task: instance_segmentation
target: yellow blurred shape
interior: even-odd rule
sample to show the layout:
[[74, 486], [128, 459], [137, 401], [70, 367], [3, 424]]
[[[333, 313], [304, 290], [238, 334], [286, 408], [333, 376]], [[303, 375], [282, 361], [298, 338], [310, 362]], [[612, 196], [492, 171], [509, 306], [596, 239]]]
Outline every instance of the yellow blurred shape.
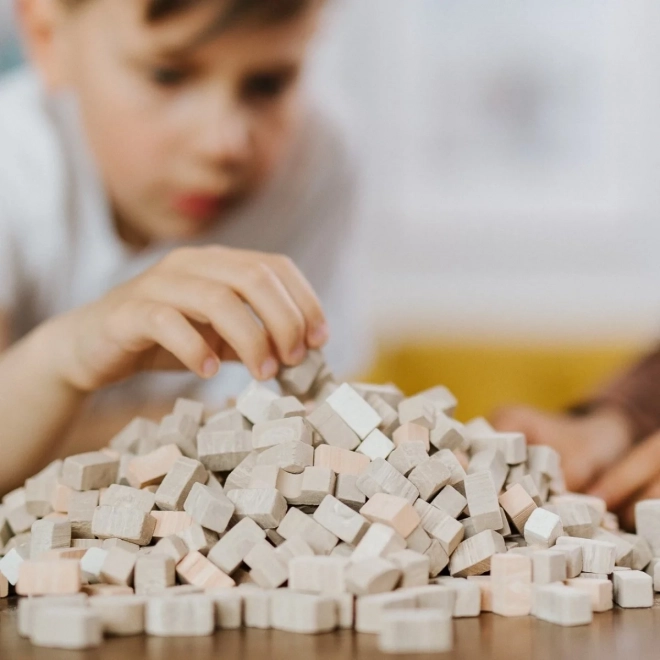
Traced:
[[513, 403], [534, 405], [550, 410], [559, 410], [581, 399], [640, 355], [642, 349], [639, 345], [603, 346], [536, 346], [459, 342], [454, 343], [440, 340], [412, 340], [399, 344], [383, 345], [379, 348], [374, 366], [363, 378], [375, 382], [394, 382], [408, 394], [439, 384], [444, 384], [454, 392], [459, 402], [457, 417], [463, 421], [479, 415], [488, 415], [501, 406]]

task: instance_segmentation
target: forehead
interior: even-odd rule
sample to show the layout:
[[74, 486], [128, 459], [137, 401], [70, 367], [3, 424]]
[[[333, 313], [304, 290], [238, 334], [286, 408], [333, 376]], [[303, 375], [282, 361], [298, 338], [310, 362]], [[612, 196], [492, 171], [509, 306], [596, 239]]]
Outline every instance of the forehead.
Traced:
[[210, 30], [222, 17], [228, 3], [221, 0], [203, 0], [192, 4], [187, 8], [158, 21], [150, 22], [146, 19], [150, 2], [146, 0], [102, 0], [89, 6], [96, 5], [104, 22], [104, 30], [112, 34], [119, 45], [134, 50], [147, 50], [166, 55], [190, 55], [218, 48], [261, 53], [276, 52], [283, 56], [296, 56], [304, 47], [316, 28], [318, 20], [318, 9], [309, 8], [286, 20], [268, 24], [255, 21], [244, 21], [223, 30]]

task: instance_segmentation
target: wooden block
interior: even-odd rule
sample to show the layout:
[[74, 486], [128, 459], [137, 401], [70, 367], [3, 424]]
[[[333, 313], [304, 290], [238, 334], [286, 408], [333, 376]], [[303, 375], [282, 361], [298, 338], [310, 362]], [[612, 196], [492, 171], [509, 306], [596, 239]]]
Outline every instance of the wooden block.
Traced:
[[246, 628], [270, 629], [271, 625], [270, 612], [270, 604], [274, 591], [268, 590], [263, 590], [253, 585], [241, 585], [240, 590], [244, 605], [244, 624]]
[[30, 558], [30, 548], [29, 544], [23, 544], [6, 550], [6, 554], [0, 560], [0, 572], [7, 580], [12, 585], [16, 585], [18, 578], [20, 565]]
[[222, 493], [215, 492], [201, 483], [194, 483], [183, 505], [184, 510], [190, 515], [192, 519], [200, 525], [215, 532], [221, 533], [225, 531], [235, 510], [234, 504]]
[[493, 612], [492, 599], [492, 583], [491, 576], [486, 576], [482, 575], [480, 576], [468, 576], [467, 580], [476, 584], [480, 588], [481, 602], [481, 612]]
[[419, 396], [424, 398], [433, 405], [437, 413], [441, 412], [451, 417], [454, 415], [458, 403], [456, 398], [453, 394], [446, 386], [439, 385], [420, 392]]
[[576, 578], [566, 580], [566, 585], [570, 587], [584, 592], [588, 594], [591, 600], [591, 605], [593, 612], [603, 612], [613, 609], [613, 583], [608, 579], [594, 579]]
[[439, 541], [432, 539], [429, 547], [423, 552], [429, 559], [429, 576], [433, 578], [437, 577], [449, 564], [449, 557]]
[[386, 559], [378, 557], [372, 557], [358, 561], [352, 561], [347, 567], [345, 575], [347, 590], [357, 596], [364, 596], [393, 591], [401, 576], [401, 570], [392, 562]]
[[395, 593], [414, 598], [415, 602], [417, 608], [423, 610], [427, 609], [442, 610], [452, 617], [456, 596], [456, 590], [446, 585], [432, 584], [409, 588], [400, 589]]
[[489, 473], [493, 484], [496, 495], [498, 496], [504, 485], [509, 469], [501, 452], [495, 448], [490, 450], [484, 451], [472, 455], [467, 470], [468, 475], [485, 472]]
[[15, 536], [29, 531], [32, 525], [38, 519], [34, 515], [28, 512], [25, 500], [25, 491], [21, 488], [23, 502], [19, 505], [5, 506], [5, 512], [4, 516], [6, 524], [10, 530]]
[[226, 495], [231, 490], [238, 488], [248, 488], [250, 479], [251, 472], [256, 465], [258, 457], [258, 452], [253, 451], [242, 460], [237, 467], [232, 470], [225, 480], [223, 486], [223, 490]]
[[204, 430], [199, 432], [197, 439], [198, 458], [207, 469], [214, 472], [235, 470], [253, 451], [252, 430]]
[[405, 539], [392, 528], [380, 523], [374, 523], [369, 528], [357, 546], [352, 556], [352, 561], [357, 562], [374, 558], [385, 558], [390, 554], [405, 549], [406, 545]]
[[333, 556], [339, 557], [350, 558], [352, 555], [355, 547], [344, 542], [340, 542], [331, 551], [329, 556]]
[[[274, 465], [272, 466], [257, 466], [253, 469], [251, 478], [249, 488], [275, 488], [282, 494], [289, 504], [298, 503], [302, 496], [302, 491], [303, 473], [299, 473], [295, 474], [287, 472]], [[270, 470], [270, 474], [265, 473]]]
[[660, 570], [655, 570], [660, 564], [660, 558], [653, 558], [646, 568], [645, 567], [645, 572], [653, 578], [654, 582], [654, 591], [656, 592], [660, 591]]
[[241, 594], [235, 589], [213, 589], [205, 591], [205, 595], [213, 600], [215, 611], [216, 627], [223, 630], [236, 629], [240, 629], [243, 624], [243, 599]]
[[464, 448], [467, 443], [463, 430], [462, 425], [445, 414], [441, 412], [436, 411], [436, 419], [434, 427], [430, 430], [430, 443], [439, 450], [442, 449], [454, 450]]
[[140, 549], [140, 546], [134, 543], [132, 543], [116, 538], [110, 538], [102, 541], [102, 549], [109, 550], [115, 547], [117, 547], [133, 553], [138, 553]]
[[292, 537], [288, 540], [282, 539], [282, 543], [277, 546], [275, 551], [280, 560], [288, 566], [293, 558], [301, 556], [314, 556], [315, 554], [313, 550], [303, 538], [299, 537]]
[[322, 594], [332, 594], [346, 592], [345, 576], [348, 563], [348, 559], [343, 557], [313, 556], [298, 556], [291, 559], [288, 566], [289, 572], [289, 588], [295, 591]]
[[397, 531], [403, 538], [407, 538], [421, 522], [420, 516], [407, 499], [383, 493], [377, 493], [360, 509], [360, 514], [370, 522], [377, 522], [388, 525]]
[[101, 568], [100, 575], [102, 581], [109, 584], [121, 586], [132, 586], [133, 584], [135, 566], [138, 556], [136, 553], [124, 550], [116, 547], [109, 550]]
[[115, 585], [99, 583], [99, 584], [82, 585], [82, 590], [83, 594], [91, 597], [96, 596], [130, 596], [134, 595], [134, 591], [131, 587], [120, 585]]
[[356, 451], [369, 457], [372, 461], [377, 458], [386, 459], [395, 448], [394, 443], [383, 433], [378, 429], [374, 429], [364, 440], [359, 446]]
[[67, 516], [71, 526], [71, 532], [72, 538], [92, 538], [92, 522], [95, 511], [99, 504], [99, 491], [92, 490], [83, 492], [73, 491], [69, 498], [68, 512]]
[[153, 515], [136, 509], [129, 509], [125, 507], [118, 507], [100, 506], [95, 510], [92, 522], [92, 533], [99, 538], [106, 538], [115, 537], [141, 546], [148, 545], [155, 531], [156, 519]]
[[88, 452], [68, 457], [64, 460], [60, 482], [78, 491], [97, 490], [108, 486], [115, 482], [118, 473], [119, 461], [111, 458], [101, 452]]
[[528, 544], [535, 545], [545, 548], [549, 548], [553, 546], [558, 538], [563, 535], [563, 528], [559, 516], [542, 508], [536, 508], [529, 517], [524, 527], [524, 537]]
[[404, 442], [394, 449], [387, 459], [388, 462], [403, 475], [407, 477], [414, 468], [428, 460], [429, 456], [423, 443], [419, 442]]
[[381, 417], [382, 421], [378, 428], [386, 437], [391, 438], [394, 431], [400, 426], [397, 410], [386, 402], [383, 398], [376, 394], [370, 392], [363, 396], [366, 401], [378, 414]]
[[501, 432], [488, 432], [490, 433], [471, 435], [471, 449], [474, 454], [491, 448], [496, 448], [502, 455], [508, 465], [515, 465], [523, 463], [527, 460], [527, 444], [524, 434], [512, 432], [505, 433]]
[[287, 565], [280, 557], [277, 553], [275, 548], [266, 540], [262, 540], [254, 545], [244, 558], [244, 563], [252, 569], [250, 574], [255, 583], [264, 589], [275, 589], [283, 585], [287, 580], [289, 576]]
[[358, 510], [366, 501], [366, 497], [357, 487], [357, 481], [358, 477], [354, 475], [344, 474], [336, 475], [335, 496], [340, 501], [354, 510]]
[[448, 469], [442, 462], [436, 460], [428, 459], [415, 467], [410, 473], [408, 477], [409, 481], [418, 489], [419, 495], [423, 500], [428, 501], [436, 496], [444, 486], [448, 484], [451, 478], [451, 474]]
[[359, 597], [356, 602], [355, 615], [355, 630], [360, 633], [379, 634], [383, 626], [383, 618], [385, 613], [391, 610], [410, 610], [420, 614], [416, 607], [416, 595], [406, 593], [406, 591], [377, 594]]
[[79, 561], [73, 560], [45, 561], [30, 561], [22, 561], [18, 569], [18, 580], [16, 584], [16, 591], [18, 595], [30, 596], [64, 594], [70, 594], [79, 592], [81, 588], [81, 574]]
[[62, 460], [56, 460], [32, 478], [27, 479], [25, 483], [25, 500], [26, 510], [31, 514], [41, 519], [53, 511], [51, 502], [53, 493], [57, 485], [62, 466]]
[[383, 613], [382, 624], [378, 642], [379, 650], [385, 653], [440, 653], [450, 651], [453, 647], [453, 624], [451, 616], [445, 612], [437, 610], [396, 610]]
[[31, 559], [37, 559], [41, 553], [56, 548], [68, 548], [71, 543], [71, 524], [67, 521], [38, 520], [32, 525], [31, 532], [31, 536], [30, 555]]
[[443, 511], [420, 499], [415, 502], [414, 508], [420, 516], [422, 528], [433, 538], [439, 541], [445, 551], [449, 556], [453, 553], [464, 538], [465, 531], [463, 525], [447, 514]]
[[163, 417], [158, 428], [157, 435], [157, 443], [163, 446], [172, 445], [176, 445], [184, 456], [191, 458], [197, 458], [196, 438], [199, 429], [199, 425], [192, 416], [184, 414], [171, 414]]
[[319, 466], [328, 468], [337, 474], [345, 474], [359, 476], [363, 474], [370, 464], [370, 460], [368, 456], [344, 449], [340, 447], [325, 445], [319, 445], [314, 451], [314, 466]]
[[154, 553], [144, 556], [138, 556], [135, 564], [134, 579], [134, 583], [135, 593], [139, 595], [145, 595], [157, 592], [175, 584], [175, 561], [173, 557], [168, 554]]
[[235, 506], [235, 516], [239, 521], [248, 516], [264, 529], [278, 528], [283, 519], [287, 510], [286, 500], [276, 489], [237, 489], [229, 492], [227, 496]]
[[9, 589], [9, 583], [6, 577], [0, 572], [0, 598], [4, 598], [8, 597]]
[[159, 448], [142, 456], [135, 457], [129, 464], [127, 471], [127, 480], [132, 487], [140, 489], [146, 486], [154, 484], [160, 484], [177, 460], [183, 456], [180, 450], [175, 444], [169, 444]]
[[332, 408], [355, 433], [363, 440], [375, 429], [382, 423], [382, 419], [374, 409], [348, 384], [344, 383], [328, 397], [326, 401]]
[[571, 537], [560, 537], [557, 541], [557, 550], [567, 546], [571, 547], [578, 546], [582, 548], [583, 568], [583, 572], [588, 573], [596, 573], [611, 574], [614, 569], [616, 557], [616, 547], [611, 543]]
[[435, 580], [435, 584], [449, 588], [454, 592], [454, 608], [452, 614], [453, 618], [467, 618], [479, 616], [481, 609], [481, 590], [477, 584], [466, 579], [462, 579], [451, 577], [442, 577]]
[[434, 407], [424, 396], [418, 395], [403, 400], [399, 403], [398, 408], [400, 423], [404, 424], [411, 422], [432, 430], [435, 426], [436, 420], [436, 412]]
[[632, 545], [632, 555], [631, 568], [634, 570], [644, 570], [652, 560], [653, 556], [651, 548], [647, 541], [643, 537], [633, 534], [623, 534], [623, 539]]
[[85, 607], [66, 607], [53, 606], [38, 608], [34, 613], [34, 617], [30, 639], [31, 643], [35, 646], [73, 650], [87, 649], [99, 646], [102, 641], [102, 626], [98, 615]]
[[622, 534], [610, 532], [599, 527], [593, 534], [593, 540], [612, 543], [615, 547], [615, 562], [617, 567], [625, 567], [632, 568], [633, 558], [633, 546]]
[[176, 566], [176, 574], [183, 583], [190, 584], [204, 589], [219, 588], [229, 588], [235, 586], [234, 580], [222, 571], [206, 557], [197, 551], [189, 552]]
[[308, 421], [328, 445], [347, 450], [354, 450], [360, 443], [360, 438], [351, 428], [334, 410], [326, 401], [316, 408], [307, 418]]
[[81, 560], [86, 552], [86, 548], [59, 548], [47, 551], [40, 554], [37, 560], [43, 562], [50, 561], [55, 561], [67, 559]]
[[328, 468], [319, 466], [309, 466], [304, 469], [300, 483], [300, 490], [298, 496], [293, 498], [285, 497], [290, 504], [313, 506], [318, 506], [327, 495], [333, 495], [335, 491], [336, 480], [336, 476], [334, 472]]
[[311, 517], [296, 509], [291, 507], [284, 517], [276, 531], [287, 540], [293, 537], [299, 536], [305, 540], [315, 553], [323, 555], [329, 554], [338, 542], [338, 537], [326, 529]]
[[533, 615], [537, 618], [560, 626], [575, 626], [591, 624], [593, 618], [590, 594], [583, 591], [559, 584], [537, 585], [534, 590], [534, 596]]
[[388, 555], [388, 561], [392, 562], [401, 572], [401, 577], [397, 588], [405, 588], [422, 586], [428, 584], [430, 569], [430, 556], [407, 549]]
[[637, 534], [646, 539], [650, 546], [653, 554], [656, 557], [660, 556], [660, 499], [651, 499], [638, 502], [635, 506], [635, 518]]
[[150, 598], [147, 602], [145, 628], [148, 635], [167, 637], [207, 636], [213, 634], [215, 627], [215, 607], [212, 599], [204, 595], [187, 595], [174, 598]]
[[430, 432], [427, 427], [411, 422], [401, 424], [393, 433], [392, 438], [395, 448], [399, 448], [409, 443], [422, 443], [426, 452], [430, 451]]
[[186, 415], [192, 418], [197, 425], [201, 425], [204, 418], [204, 404], [200, 402], [184, 398], [178, 398], [173, 409], [173, 415], [178, 416], [182, 416]]
[[498, 615], [511, 617], [530, 615], [532, 601], [531, 585], [532, 581], [532, 562], [530, 558], [522, 555], [497, 553], [491, 557], [492, 611]]
[[354, 626], [355, 610], [355, 599], [353, 595], [349, 593], [340, 593], [336, 594], [323, 594], [325, 598], [332, 600], [334, 602], [337, 613], [337, 627], [341, 630], [352, 630]]
[[356, 485], [368, 498], [373, 497], [376, 493], [381, 492], [405, 498], [412, 504], [416, 501], [419, 495], [418, 489], [385, 460], [380, 458], [370, 462], [363, 474], [357, 480]]
[[187, 546], [184, 540], [178, 536], [172, 535], [167, 537], [160, 539], [153, 548], [152, 552], [154, 555], [161, 554], [172, 558], [175, 564], [179, 562], [189, 551]]
[[391, 383], [385, 384], [362, 383], [352, 382], [351, 385], [353, 389], [366, 399], [370, 395], [376, 395], [385, 401], [388, 405], [394, 409], [398, 409], [398, 405], [405, 397], [402, 391], [395, 385]]
[[492, 530], [485, 530], [459, 544], [455, 552], [451, 555], [450, 564], [450, 575], [457, 577], [465, 577], [469, 575], [480, 575], [490, 570], [491, 557], [495, 554], [506, 552], [502, 536]]
[[82, 574], [82, 578], [84, 582], [92, 584], [97, 583], [101, 580], [101, 571], [109, 551], [97, 547], [93, 547], [86, 550], [80, 561], [80, 566]]
[[451, 485], [446, 485], [436, 496], [431, 502], [433, 506], [443, 511], [453, 518], [457, 519], [465, 509], [467, 505], [467, 499]]
[[583, 557], [582, 548], [579, 546], [569, 546], [555, 545], [552, 550], [553, 551], [561, 552], [565, 558], [567, 579], [578, 578], [583, 571]]
[[284, 393], [302, 397], [306, 396], [311, 389], [325, 362], [322, 352], [318, 350], [309, 350], [303, 362], [298, 365], [289, 367], [283, 366], [277, 375], [277, 379]]
[[567, 566], [566, 555], [561, 552], [553, 550], [540, 550], [531, 554], [533, 570], [533, 580], [535, 584], [548, 584], [554, 582], [564, 582], [567, 578]]
[[446, 449], [442, 449], [433, 455], [432, 459], [441, 461], [449, 470], [451, 474], [449, 485], [457, 487], [457, 484], [462, 483], [465, 479], [467, 475], [463, 467], [453, 452]]
[[555, 513], [560, 517], [565, 534], [576, 537], [588, 538], [592, 538], [596, 530], [596, 526], [593, 522], [588, 506], [580, 502], [573, 502], [555, 505]]
[[103, 632], [108, 635], [115, 636], [129, 636], [143, 634], [145, 626], [145, 618], [146, 600], [132, 596], [114, 596], [100, 595], [89, 598], [89, 607], [100, 619]]
[[81, 593], [69, 595], [43, 596], [36, 598], [22, 598], [18, 600], [17, 607], [17, 616], [18, 632], [21, 637], [31, 637], [35, 611], [41, 608], [53, 608], [86, 607], [87, 603], [87, 596]]
[[219, 538], [217, 533], [211, 530], [204, 528], [197, 523], [193, 522], [193, 524], [176, 533], [185, 543], [189, 551], [196, 551], [205, 556], [209, 553], [210, 549], [218, 542]]
[[653, 579], [647, 574], [642, 571], [634, 570], [626, 571], [615, 571], [613, 575], [613, 595], [614, 601], [619, 607], [626, 608], [643, 608], [652, 607], [654, 602], [653, 587]]
[[281, 419], [259, 423], [255, 425], [252, 431], [252, 444], [253, 448], [259, 450], [272, 448], [278, 445], [293, 442], [298, 442], [312, 446], [313, 426], [302, 417], [298, 416], [289, 418]]
[[296, 396], [285, 396], [277, 399], [271, 403], [267, 411], [267, 417], [269, 421], [294, 418], [297, 417], [306, 417], [307, 412], [305, 407]]
[[135, 508], [146, 513], [150, 512], [154, 508], [155, 502], [155, 497], [153, 493], [142, 489], [138, 489], [122, 485], [112, 484], [103, 494], [99, 499], [99, 504], [106, 506], [122, 506], [130, 508]]
[[313, 515], [313, 519], [338, 538], [347, 543], [353, 545], [357, 544], [362, 538], [369, 527], [369, 522], [366, 518], [347, 506], [331, 495], [327, 495], [323, 500]]
[[172, 467], [159, 486], [155, 494], [155, 502], [161, 510], [170, 511], [182, 511], [184, 503], [195, 483], [205, 484], [208, 476], [207, 472], [203, 465], [197, 460], [185, 457], [181, 457], [175, 461]]
[[109, 446], [121, 453], [137, 453], [140, 442], [144, 439], [156, 439], [158, 428], [158, 424], [145, 418], [140, 417], [136, 417], [117, 434], [110, 440]]
[[243, 416], [249, 420], [252, 424], [267, 421], [268, 411], [270, 405], [279, 398], [277, 394], [267, 388], [254, 380], [238, 397], [236, 403], [236, 407]]
[[249, 518], [244, 518], [226, 533], [210, 551], [208, 555], [209, 560], [227, 574], [231, 574], [239, 567], [245, 556], [253, 546], [266, 538], [265, 531]]
[[500, 495], [499, 499], [499, 503], [511, 521], [516, 530], [520, 533], [524, 533], [525, 524], [533, 512], [536, 508], [536, 504], [528, 493], [521, 484], [515, 484], [505, 492]]
[[302, 473], [305, 467], [313, 465], [314, 461], [314, 449], [311, 445], [296, 441], [289, 441], [278, 444], [267, 449], [260, 453], [257, 460], [257, 465], [274, 465], [287, 472], [294, 473]]

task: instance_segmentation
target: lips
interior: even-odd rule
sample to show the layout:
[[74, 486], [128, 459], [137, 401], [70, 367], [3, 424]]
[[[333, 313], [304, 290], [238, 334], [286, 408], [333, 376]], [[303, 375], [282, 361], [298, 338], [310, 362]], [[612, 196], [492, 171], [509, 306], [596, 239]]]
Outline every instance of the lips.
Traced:
[[172, 203], [174, 209], [180, 214], [191, 220], [198, 221], [207, 221], [214, 218], [227, 206], [228, 198], [225, 196], [200, 194], [193, 193], [175, 196]]

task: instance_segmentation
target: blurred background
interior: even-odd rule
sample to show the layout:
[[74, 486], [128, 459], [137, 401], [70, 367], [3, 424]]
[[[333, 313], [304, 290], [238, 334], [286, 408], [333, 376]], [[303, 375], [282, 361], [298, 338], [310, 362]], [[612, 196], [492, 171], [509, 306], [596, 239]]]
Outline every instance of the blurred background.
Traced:
[[[310, 83], [334, 102], [341, 99], [365, 165], [367, 192], [363, 213], [368, 254], [363, 267], [371, 295], [367, 301], [379, 350], [369, 378], [395, 381], [409, 392], [443, 381], [459, 396], [459, 418], [488, 413], [500, 404], [519, 401], [556, 409], [576, 400], [660, 337], [660, 42], [654, 26], [660, 25], [660, 4], [655, 0], [527, 0], [523, 3], [495, 3], [484, 0], [335, 0], [310, 76]], [[8, 70], [20, 60], [11, 18], [12, 0], [0, 0], [0, 69]]]

